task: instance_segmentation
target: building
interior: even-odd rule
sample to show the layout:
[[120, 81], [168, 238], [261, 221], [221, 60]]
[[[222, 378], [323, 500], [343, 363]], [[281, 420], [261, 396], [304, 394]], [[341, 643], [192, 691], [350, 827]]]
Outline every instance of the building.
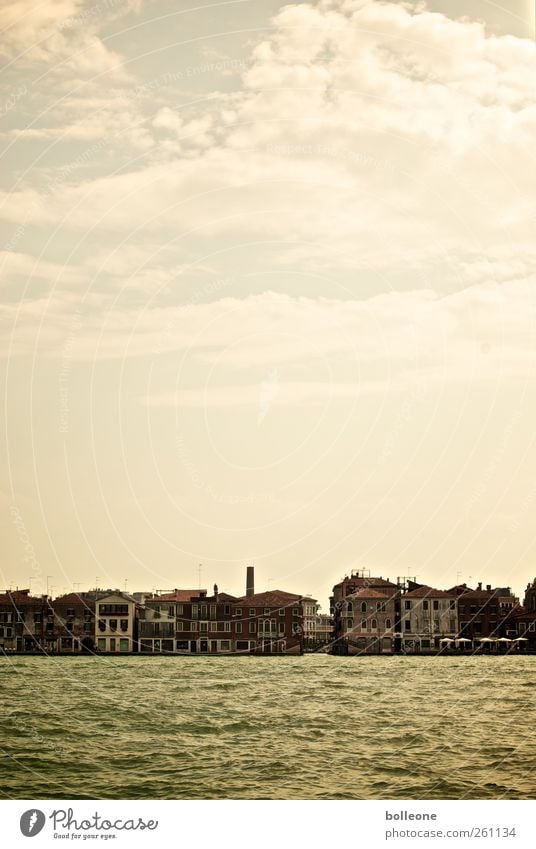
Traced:
[[138, 604], [133, 598], [125, 593], [115, 591], [100, 597], [96, 600], [95, 631], [94, 637], [96, 648], [99, 653], [120, 653], [124, 654], [138, 651]]
[[312, 616], [307, 608], [304, 614], [307, 618], [305, 627], [303, 647], [305, 651], [317, 651], [323, 648], [330, 647], [333, 641], [334, 623], [333, 617], [328, 614], [322, 614], [317, 611]]
[[515, 610], [511, 622], [515, 627], [516, 634], [515, 637], [518, 651], [525, 651], [536, 652], [536, 577], [532, 583], [528, 583], [525, 593], [523, 606], [518, 606]]
[[468, 639], [474, 643], [489, 644], [499, 640], [506, 645], [506, 641], [517, 637], [516, 612], [519, 607], [519, 601], [511, 592], [510, 588], [493, 588], [488, 584], [485, 589], [480, 582], [476, 589], [472, 589], [463, 584], [452, 589], [457, 595], [459, 630], [459, 636], [463, 639]]
[[395, 598], [372, 588], [364, 586], [345, 597], [337, 611], [335, 629], [337, 653], [348, 654], [378, 654], [391, 653], [393, 649], [394, 630], [396, 613], [395, 608]]
[[445, 645], [447, 640], [455, 640], [458, 634], [457, 598], [454, 592], [435, 589], [424, 585], [420, 585], [407, 591], [401, 598], [401, 618], [402, 650], [406, 653], [435, 652]]
[[145, 604], [140, 613], [140, 651], [145, 653], [150, 652], [160, 652], [186, 654], [224, 654], [232, 652], [232, 603], [236, 597], [218, 591], [218, 586], [214, 585], [213, 596], [207, 596], [207, 590], [180, 590], [146, 599]]
[[[233, 639], [234, 651], [241, 653], [247, 652], [258, 654], [300, 654], [303, 650], [303, 645], [306, 615], [304, 610], [310, 610], [316, 601], [299, 595], [279, 590], [274, 590], [244, 596], [233, 603]], [[314, 614], [308, 613], [307, 620]]]
[[47, 616], [47, 629], [50, 623], [53, 626], [46, 635], [47, 641], [53, 636], [56, 651], [62, 653], [95, 652], [95, 606], [96, 602], [95, 593], [71, 593], [66, 595], [58, 597], [48, 605]]
[[7, 652], [42, 652], [45, 642], [45, 632], [50, 636], [49, 642], [54, 648], [56, 643], [52, 640], [53, 634], [48, 627], [48, 616], [49, 608], [47, 596], [34, 597], [30, 595], [30, 589], [17, 590], [11, 591], [6, 591], [0, 594], [0, 650]]

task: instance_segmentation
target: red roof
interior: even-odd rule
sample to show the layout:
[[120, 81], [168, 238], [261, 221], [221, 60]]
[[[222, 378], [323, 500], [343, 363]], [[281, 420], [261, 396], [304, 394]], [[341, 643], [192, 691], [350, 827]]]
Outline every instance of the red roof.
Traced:
[[390, 597], [385, 594], [371, 588], [364, 587], [349, 595], [345, 598], [355, 599], [353, 598], [375, 598], [387, 600]]
[[404, 594], [403, 598], [426, 598], [430, 597], [437, 598], [452, 598], [454, 594], [451, 592], [439, 590], [426, 586], [423, 586]]
[[173, 592], [160, 595], [152, 595], [146, 597], [146, 601], [164, 601], [187, 602], [192, 601], [190, 600], [200, 598], [202, 593], [206, 595], [207, 591], [200, 589], [187, 589], [183, 590], [179, 589], [175, 589]]
[[[302, 600], [303, 596], [279, 590], [274, 590], [255, 594], [250, 596], [244, 596], [236, 600], [236, 604], [243, 606], [260, 607], [282, 607]], [[304, 599], [315, 603], [315, 599]]]
[[15, 603], [19, 604], [25, 602], [30, 604], [43, 603], [44, 599], [41, 597], [34, 597], [29, 595], [29, 590], [15, 590], [11, 591], [7, 591], [3, 593], [0, 593], [0, 604], [11, 604]]

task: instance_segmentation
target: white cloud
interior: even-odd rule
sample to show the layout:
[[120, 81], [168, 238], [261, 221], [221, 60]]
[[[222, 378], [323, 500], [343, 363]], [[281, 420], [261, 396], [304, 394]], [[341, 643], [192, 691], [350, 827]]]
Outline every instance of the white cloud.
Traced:
[[[229, 237], [303, 240], [307, 247], [286, 249], [296, 262], [312, 262], [324, 267], [388, 269], [405, 263], [421, 270], [432, 266], [434, 287], [441, 275], [460, 275], [492, 253], [506, 234], [529, 245], [533, 240], [532, 192], [536, 189], [530, 142], [536, 129], [530, 68], [536, 73], [536, 45], [513, 37], [487, 37], [482, 24], [456, 21], [423, 11], [414, 12], [404, 4], [361, 2], [287, 6], [275, 17], [273, 34], [254, 49], [252, 61], [243, 75], [243, 92], [213, 97], [185, 116], [173, 106], [159, 108], [151, 121], [156, 153], [151, 164], [133, 171], [58, 186], [38, 211], [38, 220], [54, 222], [66, 217], [63, 228], [158, 232], [197, 231], [207, 238]], [[100, 118], [89, 116], [67, 126], [68, 134], [98, 134], [110, 115], [105, 111]], [[16, 219], [31, 189], [14, 191], [2, 213]], [[518, 265], [514, 244], [502, 257], [501, 275], [509, 261]], [[117, 119], [126, 127], [134, 116], [127, 108]], [[144, 127], [138, 144], [149, 146], [148, 128]], [[530, 270], [534, 270], [536, 255], [531, 249]]]

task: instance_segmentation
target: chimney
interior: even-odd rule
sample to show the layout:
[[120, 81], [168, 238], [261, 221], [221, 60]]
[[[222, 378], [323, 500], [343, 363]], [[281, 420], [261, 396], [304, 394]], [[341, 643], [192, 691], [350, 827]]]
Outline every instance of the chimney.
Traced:
[[478, 585], [478, 590], [481, 591], [482, 589], [482, 582], [479, 582]]
[[248, 597], [254, 595], [254, 566], [247, 566], [246, 585], [246, 596]]
[[491, 586], [489, 583], [486, 587], [486, 590], [489, 592], [491, 592], [492, 587]]
[[218, 585], [216, 584], [214, 584], [214, 594], [215, 600], [217, 603], [218, 599]]

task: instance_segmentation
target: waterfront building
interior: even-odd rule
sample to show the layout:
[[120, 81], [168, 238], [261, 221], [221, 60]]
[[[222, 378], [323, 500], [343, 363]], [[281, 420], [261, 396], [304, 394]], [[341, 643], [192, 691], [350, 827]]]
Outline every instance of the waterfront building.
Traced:
[[334, 619], [328, 614], [322, 614], [316, 611], [311, 618], [310, 607], [306, 605], [304, 615], [307, 617], [305, 626], [303, 647], [305, 651], [316, 651], [326, 647], [331, 647], [333, 641], [334, 623]]
[[261, 654], [299, 654], [303, 649], [305, 609], [310, 609], [315, 600], [280, 590], [273, 590], [244, 596], [233, 603], [233, 637], [234, 651], [241, 653], [247, 652]]
[[140, 651], [145, 652], [162, 652], [186, 654], [213, 654], [230, 653], [232, 649], [232, 603], [236, 597], [218, 591], [218, 586], [214, 585], [213, 596], [208, 596], [206, 590], [180, 590], [146, 599], [144, 608], [140, 614]]
[[52, 635], [55, 642], [55, 650], [62, 653], [91, 652], [95, 651], [95, 606], [96, 602], [95, 593], [71, 593], [55, 598], [53, 602], [49, 602], [47, 608], [47, 629], [50, 623], [52, 627], [46, 636], [48, 641]]
[[347, 595], [338, 607], [335, 619], [335, 636], [338, 653], [351, 654], [379, 654], [392, 652], [396, 616], [395, 605], [395, 595], [391, 596], [370, 587], [363, 587]]
[[137, 651], [138, 629], [138, 614], [139, 606], [135, 600], [126, 593], [116, 591], [99, 598], [96, 602], [95, 629], [95, 642], [98, 653], [128, 653]]
[[513, 617], [513, 623], [515, 627], [517, 644], [520, 651], [527, 651], [536, 652], [536, 577], [532, 583], [528, 583], [525, 593], [523, 606], [520, 606], [515, 609]]
[[459, 627], [459, 636], [475, 643], [487, 645], [488, 649], [492, 647], [490, 643], [501, 640], [506, 648], [506, 640], [513, 639], [517, 636], [517, 628], [515, 620], [515, 615], [519, 605], [519, 601], [512, 593], [510, 588], [493, 588], [490, 584], [484, 588], [480, 582], [476, 589], [472, 589], [464, 584], [456, 586], [453, 590], [457, 596]]
[[445, 641], [450, 640], [454, 642], [458, 634], [457, 596], [454, 591], [444, 591], [421, 585], [414, 587], [410, 583], [410, 589], [402, 595], [400, 601], [401, 609], [400, 629], [402, 645], [402, 650], [406, 653], [415, 653], [435, 651], [439, 650], [442, 645], [450, 645]]
[[[44, 643], [44, 636], [47, 629], [48, 600], [46, 596], [35, 597], [30, 595], [30, 589], [12, 590], [0, 594], [0, 650], [10, 652], [41, 651]], [[55, 646], [55, 641], [50, 640]]]

